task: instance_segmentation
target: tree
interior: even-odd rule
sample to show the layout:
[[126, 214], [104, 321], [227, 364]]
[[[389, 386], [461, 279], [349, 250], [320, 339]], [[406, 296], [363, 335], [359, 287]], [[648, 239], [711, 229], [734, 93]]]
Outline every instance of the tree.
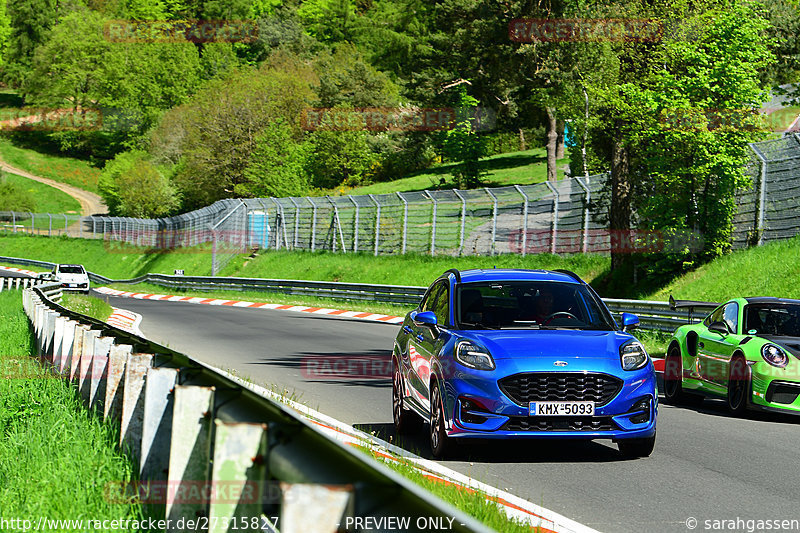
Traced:
[[341, 105], [357, 107], [380, 107], [397, 105], [399, 98], [399, 89], [385, 74], [377, 70], [363, 59], [359, 50], [352, 44], [344, 43], [335, 46], [332, 54], [327, 52], [321, 54], [313, 65], [319, 78], [319, 87], [317, 91], [320, 105], [326, 107], [335, 107]]
[[[486, 156], [487, 152], [486, 141], [475, 132], [468, 116], [463, 116], [454, 126], [453, 128], [443, 132], [442, 151], [449, 160], [459, 162], [453, 170], [453, 175], [458, 188], [475, 188], [481, 185], [482, 179], [489, 173], [481, 166], [480, 159]], [[469, 96], [462, 86], [459, 92], [457, 107], [461, 109], [467, 109], [474, 108], [478, 102], [475, 98]]]
[[157, 218], [172, 214], [179, 205], [177, 194], [175, 189], [167, 178], [149, 161], [147, 153], [142, 151], [130, 151], [118, 155], [115, 159], [108, 162], [101, 175], [99, 188], [111, 215], [141, 218]]
[[7, 12], [7, 0], [0, 0], [0, 65], [4, 63], [7, 59], [7, 55], [9, 44], [9, 37], [12, 30], [11, 25], [11, 21]]
[[[299, 133], [302, 113], [314, 100], [313, 85], [317, 82], [313, 70], [300, 59], [290, 54], [276, 53], [258, 69], [245, 68], [234, 71], [224, 79], [212, 80], [185, 105], [172, 109], [164, 115], [151, 137], [151, 151], [158, 161], [178, 161], [179, 167], [174, 179], [182, 194], [185, 209], [198, 208], [235, 194], [235, 186], [246, 182], [246, 171], [259, 136], [272, 122], [282, 119], [295, 131]], [[173, 137], [173, 133], [179, 135], [178, 141]]]
[[299, 142], [294, 138], [292, 129], [281, 119], [268, 125], [256, 140], [255, 147], [245, 171], [244, 182], [234, 185], [234, 191], [238, 197], [273, 197], [302, 196], [308, 193], [309, 181], [305, 167], [310, 154], [310, 146], [304, 142]]
[[352, 187], [370, 179], [370, 168], [378, 164], [378, 157], [370, 148], [367, 132], [361, 131], [316, 131], [310, 137], [310, 142], [313, 148], [308, 164], [308, 171], [311, 177], [312, 184], [316, 187], [330, 189], [343, 185]]
[[6, 7], [11, 29], [7, 57], [8, 61], [3, 70], [5, 81], [15, 86], [21, 85], [31, 68], [35, 48], [45, 40], [56, 20], [58, 12], [56, 0], [9, 0]]

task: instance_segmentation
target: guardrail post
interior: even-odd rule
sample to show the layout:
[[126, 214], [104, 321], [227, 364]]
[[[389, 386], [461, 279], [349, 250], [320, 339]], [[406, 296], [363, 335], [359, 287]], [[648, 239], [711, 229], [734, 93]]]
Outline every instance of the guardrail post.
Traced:
[[521, 188], [519, 185], [513, 185], [517, 191], [523, 198], [524, 203], [523, 208], [523, 222], [522, 237], [521, 241], [522, 245], [522, 256], [525, 257], [527, 250], [527, 235], [528, 219], [529, 199], [527, 195]]
[[54, 361], [54, 365], [60, 375], [67, 373], [69, 369], [68, 365], [72, 354], [72, 350], [74, 343], [77, 322], [69, 319], [65, 319], [63, 327], [60, 346], [58, 350], [58, 359]]
[[314, 484], [297, 484], [281, 483], [282, 496], [281, 515], [279, 524], [281, 533], [303, 533], [309, 531], [314, 531], [322, 533], [334, 533], [346, 529], [340, 526], [348, 512], [352, 508], [353, 500], [353, 486], [330, 486]]
[[407, 200], [406, 200], [399, 191], [396, 193], [403, 203], [404, 207], [403, 212], [403, 227], [401, 249], [401, 254], [405, 254], [407, 246], [407, 237], [408, 215], [408, 204]]
[[374, 235], [374, 256], [377, 256], [379, 251], [379, 245], [380, 223], [380, 215], [381, 207], [379, 203], [372, 194], [369, 194], [370, 199], [375, 203], [376, 207], [376, 217]]
[[98, 401], [103, 402], [105, 398], [105, 394], [108, 358], [109, 352], [115, 340], [111, 337], [98, 337], [95, 341], [90, 367], [91, 377], [89, 384], [89, 393], [88, 404], [90, 409], [96, 409]]
[[552, 216], [550, 252], [554, 255], [556, 252], [556, 247], [557, 231], [559, 207], [559, 194], [557, 190], [549, 181], [544, 181], [545, 185], [550, 189], [554, 196]]
[[488, 188], [484, 188], [488, 195], [492, 198], [493, 204], [492, 232], [491, 237], [491, 255], [495, 255], [496, 241], [497, 218], [498, 212], [498, 203], [497, 198], [492, 191]]
[[77, 323], [74, 334], [73, 344], [68, 361], [64, 364], [69, 363], [69, 380], [72, 382], [77, 382], [79, 375], [80, 357], [83, 350], [83, 344], [85, 332], [89, 330], [89, 326]]
[[84, 402], [88, 404], [91, 386], [90, 381], [90, 375], [92, 359], [95, 348], [95, 342], [100, 335], [98, 330], [89, 329], [85, 331], [79, 363], [78, 388], [80, 395]]
[[123, 379], [126, 361], [132, 352], [132, 345], [115, 345], [111, 346], [109, 354], [103, 410], [104, 420], [112, 419], [117, 421], [121, 418], [123, 389]]
[[132, 354], [126, 359], [123, 391], [120, 444], [127, 446], [131, 457], [139, 458], [141, 453], [142, 431], [144, 411], [144, 390], [146, 372], [152, 365], [153, 354]]
[[170, 452], [170, 440], [172, 432], [174, 388], [177, 382], [178, 369], [161, 367], [155, 368], [150, 367], [147, 371], [145, 381], [140, 470], [140, 478], [152, 480], [167, 480]]
[[[209, 464], [211, 457], [211, 446], [212, 416], [215, 392], [214, 387], [191, 386], [176, 385], [174, 393], [173, 418], [169, 458], [168, 479], [169, 494], [179, 495], [175, 500], [169, 498], [166, 503], [165, 516], [175, 524], [172, 531], [184, 531], [177, 526], [177, 520], [184, 517], [195, 517], [205, 513], [209, 502], [183, 499], [180, 495], [195, 492], [191, 490], [198, 485], [207, 485]], [[214, 486], [207, 492], [211, 494], [217, 493]], [[202, 494], [208, 493], [203, 489]]]
[[54, 339], [55, 327], [56, 320], [58, 313], [49, 309], [45, 309], [44, 321], [42, 331], [42, 348], [40, 352], [40, 360], [43, 366], [45, 362], [51, 362], [52, 347]]
[[58, 313], [55, 320], [53, 337], [51, 345], [49, 350], [48, 357], [53, 367], [58, 368], [61, 357], [62, 342], [65, 325], [68, 319]]
[[240, 493], [238, 501], [223, 500], [211, 502], [209, 506], [209, 533], [227, 533], [233, 520], [239, 521], [261, 516], [263, 484], [266, 477], [265, 459], [267, 451], [267, 425], [259, 423], [226, 423], [215, 419], [214, 455], [211, 480], [215, 487], [223, 483], [233, 489], [229, 493]]

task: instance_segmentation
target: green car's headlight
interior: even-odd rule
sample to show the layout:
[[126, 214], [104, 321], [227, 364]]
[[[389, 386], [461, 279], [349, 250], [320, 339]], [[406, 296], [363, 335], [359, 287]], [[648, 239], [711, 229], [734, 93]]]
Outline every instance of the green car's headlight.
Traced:
[[467, 367], [479, 370], [491, 370], [495, 369], [495, 365], [493, 359], [487, 350], [473, 343], [464, 341], [456, 345], [455, 356], [456, 361]]
[[637, 341], [632, 341], [625, 344], [620, 347], [620, 355], [622, 367], [625, 370], [636, 370], [642, 368], [648, 363], [649, 357], [642, 344]]
[[761, 349], [762, 358], [771, 365], [780, 368], [785, 368], [788, 363], [788, 355], [780, 348], [774, 344], [766, 343]]

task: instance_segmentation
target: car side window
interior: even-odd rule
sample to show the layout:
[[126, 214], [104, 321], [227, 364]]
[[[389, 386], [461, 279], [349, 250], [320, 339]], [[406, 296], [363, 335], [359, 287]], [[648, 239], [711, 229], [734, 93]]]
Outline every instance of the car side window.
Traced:
[[431, 310], [436, 314], [438, 324], [445, 326], [449, 323], [449, 288], [446, 281], [440, 284], [441, 289], [438, 292], [435, 302], [433, 302]]
[[732, 333], [736, 333], [738, 330], [738, 303], [732, 302], [725, 306], [724, 308], [722, 320], [728, 327]]
[[706, 327], [710, 326], [714, 322], [722, 322], [724, 314], [725, 306], [721, 306], [716, 309], [705, 319], [703, 323]]
[[420, 311], [429, 311], [433, 310], [433, 307], [440, 291], [441, 291], [442, 285], [443, 284], [439, 283], [434, 285], [428, 293], [421, 303], [419, 307]]

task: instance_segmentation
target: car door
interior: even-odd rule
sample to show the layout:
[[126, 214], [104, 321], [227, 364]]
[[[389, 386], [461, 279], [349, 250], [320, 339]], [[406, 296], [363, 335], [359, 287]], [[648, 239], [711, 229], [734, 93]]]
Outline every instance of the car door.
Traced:
[[[739, 319], [739, 306], [737, 302], [729, 302], [716, 310], [711, 314], [699, 336], [698, 343], [698, 369], [701, 377], [711, 391], [722, 393], [726, 392], [727, 388], [728, 372], [731, 355], [741, 339], [738, 333]], [[724, 334], [709, 330], [708, 326], [715, 322], [722, 322], [728, 327], [728, 333]]]
[[[429, 387], [431, 372], [431, 362], [438, 350], [438, 328], [414, 325], [413, 335], [409, 339], [409, 356], [411, 360], [411, 371], [415, 374], [414, 379], [418, 387], [419, 394], [418, 398], [424, 409], [429, 409], [430, 392]], [[446, 326], [449, 319], [449, 282], [445, 279], [436, 283], [423, 311], [433, 311], [437, 317], [437, 323], [441, 326]]]
[[[430, 357], [425, 358], [426, 346], [426, 333], [430, 335], [429, 327], [417, 325], [412, 321], [403, 327], [407, 328], [408, 338], [406, 353], [408, 360], [408, 371], [405, 377], [413, 399], [419, 403], [421, 407], [428, 408], [428, 385]], [[440, 281], [432, 286], [420, 304], [418, 312], [432, 311], [437, 298], [444, 288], [444, 284]]]

